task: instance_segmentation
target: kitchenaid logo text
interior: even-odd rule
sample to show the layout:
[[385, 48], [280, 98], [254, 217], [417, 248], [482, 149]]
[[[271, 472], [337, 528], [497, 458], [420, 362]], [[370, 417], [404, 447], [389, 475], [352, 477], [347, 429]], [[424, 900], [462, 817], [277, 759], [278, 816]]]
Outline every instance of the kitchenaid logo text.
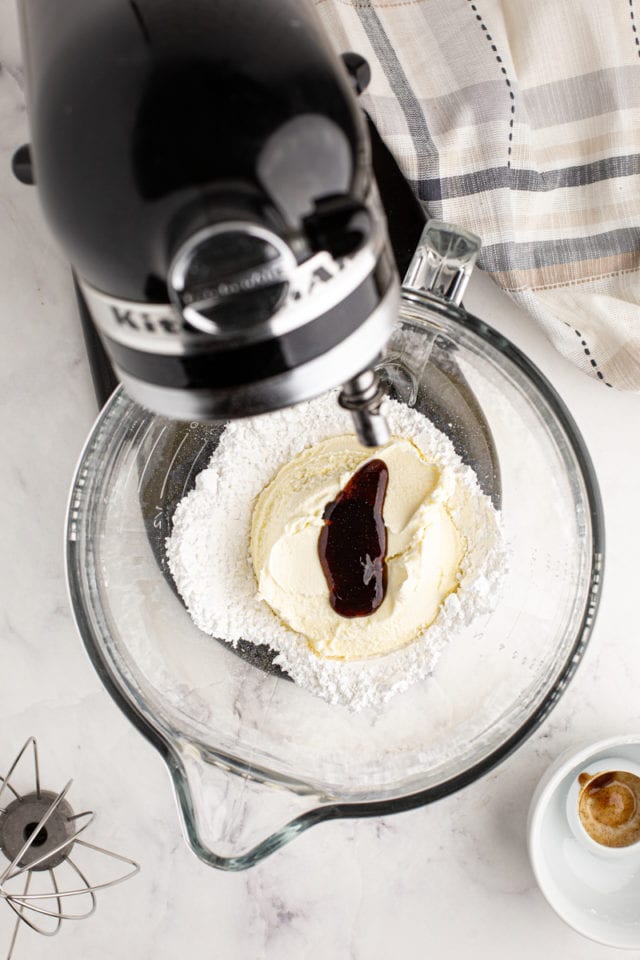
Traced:
[[187, 330], [185, 323], [177, 313], [173, 314], [168, 313], [159, 317], [147, 311], [128, 308], [122, 308], [111, 305], [111, 312], [112, 316], [119, 326], [138, 331], [143, 331], [154, 334], [162, 334], [175, 335]]
[[347, 259], [340, 259], [334, 260], [327, 258], [324, 262], [311, 271], [309, 271], [304, 279], [306, 281], [290, 291], [290, 300], [297, 301], [313, 293], [314, 289], [320, 285], [324, 284], [341, 274], [347, 263]]
[[[117, 306], [111, 303], [110, 308], [111, 317], [119, 327], [150, 334], [169, 336], [176, 336], [186, 333], [192, 334], [196, 332], [183, 318], [180, 313], [169, 306], [151, 305], [147, 309], [128, 306]], [[285, 278], [278, 269], [265, 268], [264, 270], [257, 270], [237, 280], [219, 284], [215, 289], [197, 291], [199, 295], [185, 298], [185, 305], [198, 304], [214, 306], [228, 297], [252, 290], [266, 287], [279, 282], [285, 282]], [[327, 283], [339, 275], [344, 269], [346, 261], [342, 260], [329, 261], [328, 257], [323, 263], [308, 271], [300, 270], [295, 279], [296, 285], [290, 287], [285, 301], [280, 309], [302, 300], [311, 295], [316, 288]]]

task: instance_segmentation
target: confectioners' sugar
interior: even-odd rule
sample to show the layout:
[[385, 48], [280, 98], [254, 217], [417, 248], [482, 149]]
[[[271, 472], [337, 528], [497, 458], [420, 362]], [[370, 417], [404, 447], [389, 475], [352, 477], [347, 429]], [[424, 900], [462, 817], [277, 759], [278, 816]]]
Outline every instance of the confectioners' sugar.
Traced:
[[357, 709], [380, 704], [430, 674], [444, 645], [475, 618], [493, 609], [506, 568], [506, 550], [498, 513], [480, 489], [473, 470], [461, 462], [450, 440], [421, 414], [403, 404], [389, 400], [385, 410], [392, 435], [408, 438], [448, 477], [447, 487], [456, 491], [448, 503], [452, 518], [467, 542], [458, 589], [446, 598], [435, 621], [415, 642], [391, 654], [367, 660], [346, 662], [324, 659], [312, 652], [305, 639], [284, 625], [259, 596], [248, 550], [253, 502], [278, 469], [304, 449], [329, 437], [352, 432], [351, 416], [339, 407], [334, 393], [270, 415], [229, 423], [206, 469], [199, 474], [195, 488], [177, 505], [171, 537], [167, 541], [167, 555], [173, 578], [195, 624], [208, 634], [234, 645], [239, 639], [268, 644], [277, 652], [275, 660], [296, 683], [328, 701]]

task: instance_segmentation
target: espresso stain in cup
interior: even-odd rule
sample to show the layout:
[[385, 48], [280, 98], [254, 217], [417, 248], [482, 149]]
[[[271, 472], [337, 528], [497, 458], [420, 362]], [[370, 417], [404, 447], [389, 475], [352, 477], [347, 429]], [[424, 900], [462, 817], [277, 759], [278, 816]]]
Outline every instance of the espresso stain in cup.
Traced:
[[630, 846], [640, 840], [640, 777], [625, 771], [607, 771], [594, 774], [585, 772], [579, 775], [578, 780], [581, 788], [578, 800], [578, 811], [581, 822], [588, 835], [595, 841], [604, 846], [615, 848]]

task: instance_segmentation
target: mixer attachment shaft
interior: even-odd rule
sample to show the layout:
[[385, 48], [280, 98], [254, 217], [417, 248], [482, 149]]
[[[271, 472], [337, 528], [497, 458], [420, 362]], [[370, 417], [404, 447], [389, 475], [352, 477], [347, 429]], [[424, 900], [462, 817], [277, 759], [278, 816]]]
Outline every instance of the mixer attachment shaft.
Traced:
[[373, 370], [366, 370], [351, 380], [344, 384], [338, 399], [341, 406], [351, 412], [356, 432], [361, 445], [368, 447], [376, 447], [381, 446], [388, 442], [390, 436], [387, 422], [381, 411], [381, 406], [385, 395], [377, 373]]

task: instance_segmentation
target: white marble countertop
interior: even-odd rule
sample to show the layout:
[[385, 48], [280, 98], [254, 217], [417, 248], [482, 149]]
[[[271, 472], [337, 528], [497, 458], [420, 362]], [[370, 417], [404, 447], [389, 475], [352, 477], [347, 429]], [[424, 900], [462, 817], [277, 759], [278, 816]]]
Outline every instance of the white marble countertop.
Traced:
[[[96, 808], [92, 838], [140, 860], [142, 872], [127, 884], [102, 893], [94, 918], [65, 925], [57, 939], [47, 940], [27, 931], [21, 933], [14, 956], [34, 960], [117, 958], [165, 960], [177, 957], [378, 960], [427, 956], [535, 960], [542, 955], [565, 960], [599, 960], [615, 952], [581, 938], [558, 919], [537, 889], [525, 850], [525, 821], [532, 788], [549, 762], [575, 740], [640, 730], [640, 646], [637, 623], [640, 463], [640, 397], [620, 395], [586, 379], [555, 353], [538, 329], [481, 275], [474, 282], [466, 303], [525, 349], [562, 393], [583, 432], [595, 462], [604, 498], [608, 543], [604, 597], [597, 625], [582, 665], [563, 700], [535, 735], [497, 770], [460, 793], [427, 808], [381, 820], [321, 824], [249, 872], [224, 875], [199, 863], [183, 841], [169, 779], [159, 756], [113, 705], [85, 656], [71, 619], [64, 582], [62, 536], [66, 499], [74, 465], [96, 411], [68, 270], [42, 222], [35, 192], [16, 183], [10, 173], [10, 155], [28, 138], [13, 1], [0, 0], [0, 307], [3, 336], [0, 363], [3, 454], [0, 461], [2, 551], [0, 617], [0, 773], [30, 734], [39, 737], [44, 784], [59, 789], [70, 776], [75, 809]], [[11, 911], [0, 902], [0, 958], [13, 928]]]

